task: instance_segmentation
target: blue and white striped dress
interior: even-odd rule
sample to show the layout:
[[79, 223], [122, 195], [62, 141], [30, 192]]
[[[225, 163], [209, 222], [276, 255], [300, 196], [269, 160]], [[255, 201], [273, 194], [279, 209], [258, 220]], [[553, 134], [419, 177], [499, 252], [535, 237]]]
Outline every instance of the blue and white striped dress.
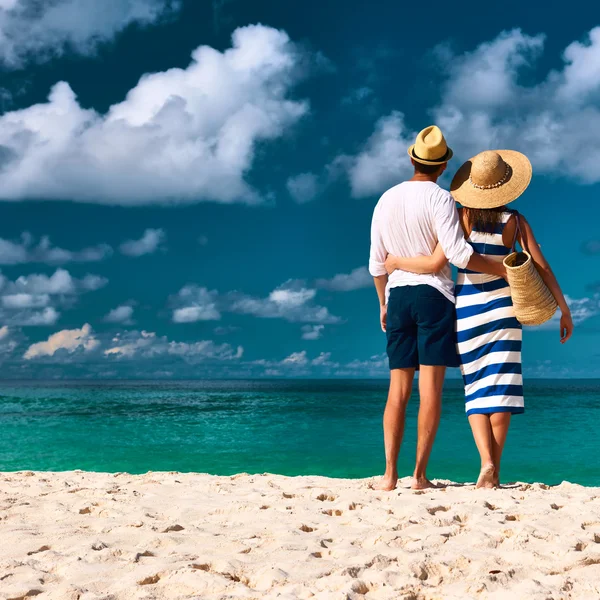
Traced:
[[[522, 327], [515, 317], [508, 283], [502, 278], [492, 275], [478, 273], [467, 269], [459, 269], [455, 292], [457, 319], [457, 345], [465, 388], [466, 414], [489, 414], [499, 412], [524, 413], [524, 404], [521, 359]], [[473, 230], [467, 240], [479, 254], [501, 261], [511, 251], [503, 245], [502, 232], [512, 213], [507, 211], [502, 214], [502, 222], [497, 225], [493, 234]]]

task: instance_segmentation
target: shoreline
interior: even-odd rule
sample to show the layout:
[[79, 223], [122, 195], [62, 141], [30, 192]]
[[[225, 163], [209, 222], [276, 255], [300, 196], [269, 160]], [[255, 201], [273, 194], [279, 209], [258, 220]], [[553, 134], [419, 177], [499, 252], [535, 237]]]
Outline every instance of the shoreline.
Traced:
[[412, 492], [409, 478], [402, 479], [394, 492], [377, 492], [366, 488], [370, 479], [336, 479], [317, 476], [286, 477], [272, 474], [220, 476], [182, 472], [104, 473], [79, 471], [0, 471], [0, 600], [39, 596], [40, 600], [101, 600], [212, 598], [414, 599], [419, 600], [481, 598], [591, 598], [600, 596], [600, 487], [587, 487], [566, 482], [551, 487], [541, 483], [515, 483], [498, 490], [475, 490], [473, 485], [439, 481], [447, 487]]

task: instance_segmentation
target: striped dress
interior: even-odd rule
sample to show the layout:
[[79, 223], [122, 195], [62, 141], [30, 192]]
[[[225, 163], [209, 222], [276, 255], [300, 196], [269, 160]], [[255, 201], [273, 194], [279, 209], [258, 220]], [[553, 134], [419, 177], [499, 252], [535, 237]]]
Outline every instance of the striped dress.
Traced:
[[[465, 388], [466, 414], [487, 414], [499, 412], [524, 413], [524, 404], [521, 361], [522, 327], [515, 317], [508, 283], [502, 278], [492, 275], [478, 273], [467, 269], [459, 269], [455, 292], [457, 319], [457, 346]], [[504, 211], [501, 222], [496, 226], [493, 235], [473, 230], [467, 241], [482, 255], [501, 261], [511, 251], [503, 245], [502, 232], [512, 213]]]

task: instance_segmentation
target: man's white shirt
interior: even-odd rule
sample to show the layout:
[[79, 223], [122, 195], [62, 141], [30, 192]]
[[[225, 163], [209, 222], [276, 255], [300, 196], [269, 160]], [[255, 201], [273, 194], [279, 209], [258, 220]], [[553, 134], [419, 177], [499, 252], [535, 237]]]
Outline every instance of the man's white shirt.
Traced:
[[[383, 194], [375, 208], [372, 221], [369, 269], [372, 276], [386, 275], [384, 263], [388, 254], [404, 257], [431, 256], [439, 242], [450, 263], [460, 268], [466, 268], [474, 249], [466, 242], [454, 200], [451, 194], [433, 182], [407, 181], [392, 188]], [[450, 266], [446, 265], [441, 271], [435, 274], [417, 274], [396, 270], [389, 277], [386, 293], [393, 287], [425, 284], [434, 287], [454, 303], [454, 285]]]

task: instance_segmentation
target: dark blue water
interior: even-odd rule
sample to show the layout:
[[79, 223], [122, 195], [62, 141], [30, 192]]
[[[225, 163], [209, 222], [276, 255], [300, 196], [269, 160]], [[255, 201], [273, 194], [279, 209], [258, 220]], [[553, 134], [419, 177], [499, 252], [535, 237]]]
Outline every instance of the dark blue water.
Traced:
[[[52, 383], [44, 382], [0, 383], [0, 470], [85, 470], [138, 473], [153, 470], [197, 471], [225, 475], [240, 472], [270, 472], [289, 475], [314, 474], [338, 477], [366, 477], [380, 473], [384, 465], [381, 421], [388, 384], [384, 381], [294, 381], [232, 381]], [[526, 384], [526, 414], [513, 417], [503, 464], [503, 477], [507, 480], [542, 481], [552, 484], [567, 480], [587, 485], [600, 485], [600, 381], [532, 380]], [[478, 457], [464, 413], [462, 384], [451, 380], [446, 383], [442, 421], [430, 465], [430, 476], [472, 482], [478, 470]], [[414, 394], [408, 409], [406, 434], [400, 461], [401, 474], [411, 474], [414, 459], [418, 397]]]

